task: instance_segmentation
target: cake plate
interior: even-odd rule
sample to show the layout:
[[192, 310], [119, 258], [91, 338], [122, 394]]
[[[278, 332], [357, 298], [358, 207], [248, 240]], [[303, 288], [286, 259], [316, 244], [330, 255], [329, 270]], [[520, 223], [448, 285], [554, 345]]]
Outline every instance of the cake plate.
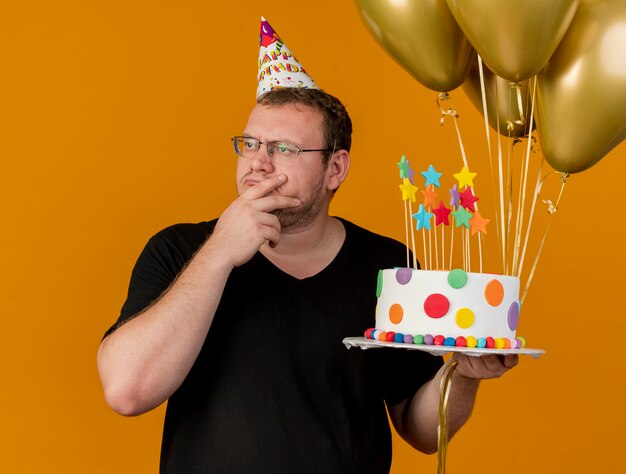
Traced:
[[352, 347], [359, 347], [363, 349], [390, 347], [399, 349], [416, 350], [424, 351], [433, 355], [444, 355], [450, 353], [460, 353], [471, 356], [479, 357], [485, 355], [509, 355], [514, 354], [531, 356], [536, 359], [546, 352], [540, 349], [527, 348], [513, 349], [477, 348], [472, 348], [452, 346], [416, 344], [411, 344], [396, 342], [385, 342], [367, 339], [363, 337], [349, 337], [343, 339], [343, 343], [348, 349]]

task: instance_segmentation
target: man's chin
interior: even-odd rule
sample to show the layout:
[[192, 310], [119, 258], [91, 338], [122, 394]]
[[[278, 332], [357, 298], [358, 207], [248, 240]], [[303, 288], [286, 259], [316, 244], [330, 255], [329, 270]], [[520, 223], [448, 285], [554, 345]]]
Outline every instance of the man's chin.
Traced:
[[273, 214], [278, 218], [281, 226], [283, 230], [290, 227], [296, 227], [308, 224], [312, 220], [307, 210], [299, 208], [291, 208], [289, 209], [278, 209], [271, 212]]

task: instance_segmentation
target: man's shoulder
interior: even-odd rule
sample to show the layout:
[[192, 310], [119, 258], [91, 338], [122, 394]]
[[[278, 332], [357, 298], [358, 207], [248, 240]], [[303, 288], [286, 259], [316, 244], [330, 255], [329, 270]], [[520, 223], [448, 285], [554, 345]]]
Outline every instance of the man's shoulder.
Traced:
[[365, 244], [393, 248], [404, 248], [404, 244], [390, 237], [380, 234], [356, 224], [344, 218], [337, 217], [344, 225], [346, 232], [352, 239], [360, 241]]
[[150, 238], [147, 246], [151, 247], [175, 249], [188, 253], [189, 252], [193, 253], [210, 236], [214, 229], [217, 219], [209, 221], [204, 221], [196, 223], [180, 223], [168, 226], [155, 234]]
[[188, 237], [201, 236], [206, 238], [207, 234], [213, 233], [212, 232], [218, 219], [207, 221], [203, 221], [195, 223], [177, 223], [164, 228], [155, 234], [151, 239], [173, 239], [181, 237]]
[[344, 219], [340, 218], [346, 230], [346, 238], [345, 255], [360, 265], [366, 266], [369, 268], [392, 268], [398, 266], [409, 266], [407, 255], [407, 247], [400, 242], [390, 237], [374, 232]]

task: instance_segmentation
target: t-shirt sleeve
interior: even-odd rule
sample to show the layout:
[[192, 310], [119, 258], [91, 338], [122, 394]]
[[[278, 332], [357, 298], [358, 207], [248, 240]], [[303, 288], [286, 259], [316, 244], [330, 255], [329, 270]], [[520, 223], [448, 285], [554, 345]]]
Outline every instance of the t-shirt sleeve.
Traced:
[[432, 379], [443, 364], [443, 358], [439, 356], [434, 356], [423, 351], [403, 349], [383, 348], [379, 349], [372, 349], [372, 356], [376, 358], [377, 371], [375, 373], [384, 374], [381, 379], [383, 398], [388, 406], [393, 406], [413, 396], [421, 386]]
[[186, 237], [183, 241], [184, 234], [180, 231], [180, 226], [173, 226], [158, 233], [149, 240], [140, 255], [132, 271], [127, 297], [121, 310], [119, 318], [113, 326], [106, 331], [104, 338], [127, 321], [147, 308], [163, 294], [177, 277], [201, 242], [197, 237], [192, 243]]

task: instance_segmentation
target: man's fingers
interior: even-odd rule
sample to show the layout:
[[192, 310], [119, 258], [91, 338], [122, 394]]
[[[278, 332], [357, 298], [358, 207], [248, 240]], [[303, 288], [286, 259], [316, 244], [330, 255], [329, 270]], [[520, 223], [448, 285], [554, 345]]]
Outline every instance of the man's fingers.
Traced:
[[287, 196], [274, 195], [261, 198], [256, 201], [258, 210], [264, 212], [270, 212], [277, 209], [281, 209], [300, 206], [301, 202], [298, 198]]
[[519, 362], [519, 356], [515, 354], [511, 355], [508, 355], [504, 356], [503, 365], [508, 369], [515, 367]]
[[273, 190], [277, 188], [286, 182], [287, 178], [286, 176], [281, 174], [277, 176], [271, 177], [260, 181], [250, 188], [241, 195], [251, 199], [257, 199], [264, 196]]

